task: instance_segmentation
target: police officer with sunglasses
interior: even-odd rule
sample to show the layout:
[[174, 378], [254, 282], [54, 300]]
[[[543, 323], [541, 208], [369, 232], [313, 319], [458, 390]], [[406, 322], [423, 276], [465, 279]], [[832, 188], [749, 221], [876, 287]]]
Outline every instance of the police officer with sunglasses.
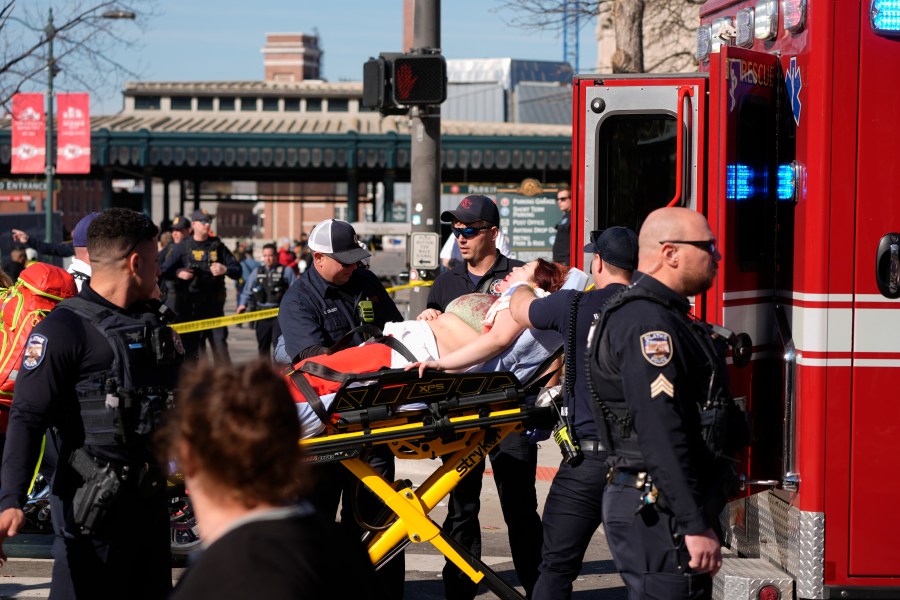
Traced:
[[700, 213], [676, 206], [653, 211], [644, 222], [639, 235], [639, 262], [633, 285], [606, 305], [592, 328], [587, 354], [588, 382], [597, 407], [597, 426], [607, 428], [610, 445], [610, 468], [602, 506], [605, 533], [614, 561], [627, 587], [629, 599], [697, 600], [711, 597], [713, 576], [723, 565], [718, 518], [735, 478], [731, 458], [746, 438], [727, 387], [722, 343], [706, 324], [691, 317], [688, 297], [703, 293], [713, 285], [721, 257], [706, 218]]
[[[499, 231], [499, 212], [492, 198], [481, 195], [471, 195], [464, 198], [455, 210], [442, 212], [441, 220], [452, 224], [451, 230], [457, 241], [463, 261], [453, 269], [438, 276], [430, 291], [426, 309], [418, 318], [427, 320], [441, 313], [452, 300], [463, 295], [478, 292], [498, 295], [497, 286], [512, 269], [523, 264], [500, 253], [496, 242]], [[537, 449], [524, 434], [508, 436], [490, 455], [492, 467], [509, 533], [514, 565], [520, 581], [529, 597], [537, 579], [542, 539], [541, 521], [537, 511], [535, 484]], [[481, 463], [463, 479], [451, 494], [443, 527], [452, 538], [478, 557], [481, 553], [480, 525], [478, 517], [485, 462]], [[477, 586], [452, 563], [447, 562], [443, 571], [446, 598], [471, 600], [477, 593]]]

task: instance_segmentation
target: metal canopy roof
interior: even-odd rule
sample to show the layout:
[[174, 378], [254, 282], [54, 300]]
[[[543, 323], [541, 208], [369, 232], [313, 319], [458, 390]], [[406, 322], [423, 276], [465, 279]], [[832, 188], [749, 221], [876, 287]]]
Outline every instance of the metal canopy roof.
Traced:
[[[399, 181], [407, 179], [410, 165], [410, 121], [405, 117], [382, 117], [376, 113], [215, 113], [166, 111], [162, 112], [136, 111], [92, 118], [92, 164], [95, 177], [107, 168], [134, 175], [148, 172], [158, 178], [206, 180], [294, 180], [343, 181], [350, 169], [359, 176], [377, 178], [390, 169]], [[546, 181], [567, 179], [571, 163], [571, 129], [567, 126], [502, 123], [442, 121], [441, 164], [445, 180], [470, 181], [514, 181], [528, 176]], [[0, 174], [9, 172], [11, 149], [10, 118], [0, 120]]]

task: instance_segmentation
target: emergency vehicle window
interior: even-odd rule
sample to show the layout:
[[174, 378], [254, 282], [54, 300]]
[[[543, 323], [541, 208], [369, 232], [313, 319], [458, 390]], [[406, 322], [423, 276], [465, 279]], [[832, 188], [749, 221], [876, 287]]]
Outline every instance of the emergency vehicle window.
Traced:
[[611, 116], [600, 122], [597, 138], [598, 142], [597, 203], [598, 227], [602, 229], [612, 226], [627, 226], [638, 232], [644, 219], [651, 211], [664, 206], [673, 198], [675, 187], [676, 139], [676, 120], [674, 116], [658, 114], [636, 115]]
[[742, 271], [759, 271], [774, 252], [775, 215], [774, 184], [777, 180], [774, 135], [773, 127], [774, 123], [773, 106], [769, 99], [756, 96], [744, 96], [739, 103], [734, 145], [728, 150], [735, 153], [729, 157], [726, 196], [735, 202], [734, 237], [737, 262]]

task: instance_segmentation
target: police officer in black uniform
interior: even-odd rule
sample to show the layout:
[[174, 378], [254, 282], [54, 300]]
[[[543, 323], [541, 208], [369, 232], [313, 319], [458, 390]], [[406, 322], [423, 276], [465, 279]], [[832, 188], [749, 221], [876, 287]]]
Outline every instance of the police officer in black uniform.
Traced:
[[557, 192], [557, 200], [559, 209], [564, 213], [560, 221], [555, 227], [556, 231], [552, 251], [552, 257], [554, 261], [566, 265], [570, 265], [571, 217], [571, 192], [567, 186]]
[[[364, 336], [350, 333], [362, 325], [373, 325], [380, 329], [388, 322], [401, 321], [402, 317], [376, 275], [358, 265], [372, 255], [360, 245], [353, 226], [345, 221], [329, 219], [319, 223], [309, 235], [308, 246], [313, 252], [312, 268], [306, 270], [295, 285], [290, 286], [281, 303], [278, 318], [282, 333], [275, 355], [276, 362], [293, 364], [302, 359], [327, 353], [337, 342], [354, 345], [363, 341]], [[334, 518], [343, 494], [341, 524], [354, 534], [361, 534], [354, 511], [357, 506], [366, 521], [374, 523], [383, 505], [366, 490], [358, 490], [358, 480], [340, 465], [333, 463], [317, 467], [317, 486], [310, 499], [319, 511], [328, 518]], [[398, 600], [404, 594], [405, 561], [401, 553], [378, 571], [379, 578], [390, 597]], [[380, 445], [366, 458], [369, 465], [390, 480], [394, 479], [394, 458], [389, 449]]]
[[183, 246], [182, 242], [191, 235], [191, 221], [184, 216], [176, 215], [171, 224], [172, 240], [159, 252], [161, 301], [175, 313], [175, 322], [185, 322], [191, 320], [188, 310], [188, 282], [177, 277], [177, 271], [181, 266], [180, 257]]
[[[188, 283], [187, 303], [191, 320], [200, 320], [224, 316], [224, 309], [226, 297], [225, 276], [237, 280], [241, 275], [241, 266], [226, 245], [216, 236], [210, 235], [211, 223], [214, 216], [199, 208], [193, 212], [191, 219], [193, 234], [182, 242], [176, 261], [180, 259], [180, 266], [175, 273], [178, 278]], [[220, 327], [187, 334], [183, 336], [187, 360], [194, 361], [198, 359], [204, 341], [208, 340], [216, 360], [230, 364], [227, 342], [228, 327]], [[172, 268], [168, 261], [164, 266], [163, 273]]]
[[77, 297], [61, 303], [29, 334], [18, 377], [0, 478], [0, 542], [17, 533], [23, 522], [22, 507], [47, 426], [53, 426], [61, 460], [53, 480], [50, 502], [55, 535], [51, 598], [164, 598], [172, 587], [165, 477], [153, 458], [150, 439], [171, 397], [182, 355], [178, 336], [162, 322], [157, 293], [157, 228], [145, 215], [116, 207], [98, 216], [88, 228], [88, 247], [92, 264], [92, 277]]
[[581, 571], [584, 556], [592, 537], [602, 520], [602, 496], [606, 482], [609, 441], [605, 429], [598, 430], [594, 418], [593, 402], [583, 372], [588, 334], [595, 316], [609, 299], [630, 283], [632, 272], [637, 266], [638, 240], [634, 232], [624, 226], [591, 232], [591, 243], [584, 247], [585, 252], [593, 253], [591, 272], [595, 286], [592, 291], [562, 290], [539, 300], [528, 286], [521, 286], [513, 294], [510, 304], [511, 316], [524, 327], [556, 331], [566, 340], [565, 394], [561, 419], [573, 446], [560, 464], [545, 501], [543, 516], [543, 544], [540, 574], [531, 599], [559, 600], [572, 597], [572, 584]]
[[[262, 310], [278, 308], [287, 290], [296, 279], [295, 270], [277, 263], [277, 248], [274, 243], [264, 244], [262, 251], [263, 264], [253, 270], [247, 279], [238, 301], [237, 313], [244, 313], [248, 308]], [[267, 358], [271, 357], [272, 350], [281, 334], [277, 316], [266, 319], [261, 319], [255, 322], [259, 355]]]
[[596, 322], [590, 340], [587, 364], [594, 397], [611, 436], [610, 474], [603, 500], [604, 527], [613, 558], [629, 590], [629, 598], [710, 598], [713, 576], [723, 564], [717, 522], [734, 475], [729, 459], [715, 457], [735, 451], [723, 441], [739, 445], [740, 431], [723, 432], [719, 418], [709, 430], [701, 426], [701, 410], [709, 415], [731, 414], [734, 406], [727, 389], [723, 356], [707, 325], [692, 319], [688, 298], [711, 288], [721, 257], [705, 217], [687, 208], [662, 208], [650, 214], [640, 230], [639, 271], [634, 274], [634, 285], [608, 303]]
[[[499, 212], [493, 200], [483, 195], [471, 195], [462, 199], [455, 210], [442, 213], [441, 220], [452, 224], [451, 232], [455, 235], [464, 262], [438, 276], [429, 293], [426, 310], [417, 318], [430, 319], [443, 312], [451, 301], [463, 295], [475, 292], [497, 294], [497, 286], [512, 269], [523, 264], [502, 254], [497, 250], [496, 241], [499, 231]], [[507, 524], [512, 555], [517, 575], [529, 597], [538, 575], [542, 534], [535, 487], [537, 459], [537, 448], [524, 433], [508, 436], [489, 454], [505, 520]], [[448, 504], [448, 513], [442, 527], [453, 539], [477, 557], [481, 556], [481, 534], [478, 516], [485, 465], [483, 460], [452, 490]], [[446, 598], [453, 600], [470, 600], [476, 596], [478, 586], [452, 563], [446, 560], [443, 575]]]

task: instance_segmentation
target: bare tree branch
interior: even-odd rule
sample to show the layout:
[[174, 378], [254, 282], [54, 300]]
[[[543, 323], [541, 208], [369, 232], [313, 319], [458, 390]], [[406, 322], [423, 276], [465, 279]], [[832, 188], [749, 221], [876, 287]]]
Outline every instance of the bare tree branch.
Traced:
[[[601, 36], [613, 32], [616, 48], [610, 61], [613, 72], [634, 72], [690, 69], [693, 65], [693, 49], [694, 31], [697, 25], [699, 8], [703, 0], [497, 0], [497, 6], [491, 10], [500, 14], [509, 25], [531, 30], [546, 30], [562, 32], [568, 18], [573, 25], [576, 19], [598, 19], [598, 43]], [[649, 56], [652, 62], [648, 69], [644, 58]]]
[[[136, 44], [139, 31], [143, 30], [147, 21], [157, 15], [157, 0], [57, 0], [54, 4], [54, 26], [52, 32], [46, 32], [48, 14], [42, 13], [42, 8], [24, 0], [1, 0], [0, 5], [0, 105], [7, 108], [12, 95], [24, 89], [45, 90], [48, 64], [48, 33], [52, 34], [54, 47], [53, 68], [59, 70], [55, 82], [63, 89], [79, 89], [95, 92], [105, 85], [123, 80], [124, 76], [135, 77], [139, 76], [117, 59], [122, 50]], [[103, 18], [103, 13], [112, 10], [132, 12], [136, 15], [135, 21], [127, 22]]]

